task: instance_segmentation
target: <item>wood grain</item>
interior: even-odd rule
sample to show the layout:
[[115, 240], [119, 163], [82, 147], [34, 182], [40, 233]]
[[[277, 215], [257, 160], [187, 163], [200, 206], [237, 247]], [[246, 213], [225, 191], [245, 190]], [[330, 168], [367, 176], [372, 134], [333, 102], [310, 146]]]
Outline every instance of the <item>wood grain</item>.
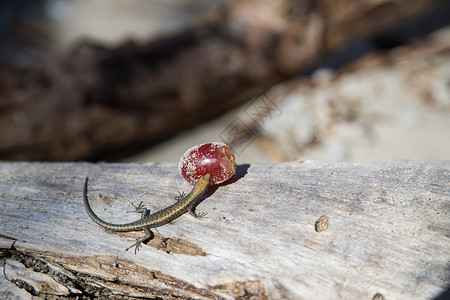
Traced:
[[[0, 280], [0, 298], [10, 295], [16, 296], [45, 295], [100, 297], [160, 297], [164, 299], [236, 299], [240, 298], [267, 299], [371, 299], [377, 292], [389, 299], [430, 299], [444, 293], [448, 286], [449, 272], [447, 266], [450, 259], [449, 240], [449, 162], [335, 163], [306, 162], [284, 164], [240, 165], [231, 182], [211, 189], [196, 210], [208, 213], [208, 219], [198, 220], [186, 214], [155, 231], [155, 237], [136, 254], [124, 251], [142, 232], [117, 234], [103, 230], [91, 221], [84, 210], [81, 197], [84, 178], [90, 176], [88, 195], [95, 212], [108, 221], [122, 223], [137, 219], [130, 204], [142, 201], [155, 211], [172, 203], [178, 191], [189, 191], [192, 187], [182, 179], [175, 164], [153, 164], [27, 163], [0, 163], [0, 249], [4, 276]], [[329, 230], [319, 233], [315, 231], [315, 222], [321, 215], [328, 215], [330, 222]]]

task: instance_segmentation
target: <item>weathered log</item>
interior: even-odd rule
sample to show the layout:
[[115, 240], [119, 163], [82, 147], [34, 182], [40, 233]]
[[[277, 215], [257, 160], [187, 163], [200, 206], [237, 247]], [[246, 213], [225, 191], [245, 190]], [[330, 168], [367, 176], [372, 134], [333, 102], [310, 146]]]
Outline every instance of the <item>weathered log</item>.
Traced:
[[10, 160], [68, 160], [104, 158], [104, 154], [116, 155], [127, 146], [154, 142], [218, 115], [226, 110], [255, 96], [272, 85], [309, 67], [317, 60], [360, 35], [370, 35], [434, 7], [440, 0], [339, 1], [279, 0], [234, 0], [203, 15], [189, 28], [179, 34], [140, 45], [130, 43], [114, 49], [109, 49], [90, 43], [83, 43], [75, 47], [64, 57], [45, 62], [13, 78], [3, 74], [0, 81], [0, 158]]
[[[89, 219], [82, 205], [82, 188], [86, 175], [90, 178], [88, 194], [94, 210], [105, 220], [121, 223], [139, 218], [125, 212], [132, 209], [131, 203], [148, 202], [153, 212], [174, 202], [173, 197], [181, 190], [188, 191], [191, 187], [179, 176], [175, 164], [99, 164], [77, 163], [52, 164], [44, 163], [0, 163], [0, 243], [3, 274], [0, 279], [0, 298], [36, 295], [45, 296], [126, 297], [130, 299], [141, 297], [172, 299], [370, 299], [378, 293], [389, 299], [430, 299], [445, 292], [450, 274], [447, 265], [450, 258], [449, 239], [449, 162], [332, 163], [307, 162], [270, 165], [241, 165], [230, 183], [212, 188], [196, 210], [208, 213], [208, 218], [201, 220], [185, 215], [155, 231], [155, 237], [136, 254], [124, 251], [141, 233], [114, 233], [103, 230]], [[316, 222], [323, 214], [329, 217], [329, 228], [322, 222], [322, 231], [315, 229]]]

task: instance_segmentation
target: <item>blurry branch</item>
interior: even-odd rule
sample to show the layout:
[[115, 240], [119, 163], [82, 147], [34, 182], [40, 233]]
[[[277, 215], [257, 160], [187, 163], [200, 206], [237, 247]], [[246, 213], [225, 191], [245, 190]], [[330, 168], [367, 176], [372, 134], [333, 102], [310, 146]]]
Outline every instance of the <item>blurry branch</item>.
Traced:
[[325, 55], [333, 52], [358, 36], [366, 36], [379, 32], [432, 8], [442, 1], [432, 0], [348, 1], [236, 0], [207, 12], [181, 33], [139, 45], [130, 42], [114, 49], [108, 49], [86, 41], [75, 46], [66, 54], [52, 61], [44, 61], [39, 65], [17, 74], [3, 72], [0, 77], [0, 159], [29, 160], [63, 160], [94, 159], [106, 154], [116, 153], [131, 145], [149, 144], [221, 114], [226, 110], [253, 97], [259, 92], [311, 66]]

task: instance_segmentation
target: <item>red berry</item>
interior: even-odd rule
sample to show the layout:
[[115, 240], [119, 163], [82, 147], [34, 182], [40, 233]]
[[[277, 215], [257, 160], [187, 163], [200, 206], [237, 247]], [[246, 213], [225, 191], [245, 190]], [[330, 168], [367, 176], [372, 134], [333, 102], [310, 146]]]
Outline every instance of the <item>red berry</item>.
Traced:
[[211, 143], [207, 143], [195, 146], [186, 151], [181, 158], [179, 164], [179, 169], [181, 174], [189, 183], [194, 184], [203, 176], [210, 172], [211, 174], [210, 185], [221, 183], [229, 179], [235, 174], [236, 168], [235, 156], [231, 148], [226, 144], [219, 142], [215, 142]]

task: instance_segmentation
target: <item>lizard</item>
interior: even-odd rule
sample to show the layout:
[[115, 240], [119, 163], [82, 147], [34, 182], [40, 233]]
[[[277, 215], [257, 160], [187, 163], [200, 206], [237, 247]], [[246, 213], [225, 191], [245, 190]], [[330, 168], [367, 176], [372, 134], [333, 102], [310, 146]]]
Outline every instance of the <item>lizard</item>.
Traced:
[[205, 214], [197, 215], [194, 210], [194, 206], [199, 198], [203, 195], [209, 186], [211, 174], [209, 173], [200, 178], [195, 185], [190, 193], [186, 195], [182, 193], [176, 198], [177, 202], [154, 213], [150, 214], [148, 210], [142, 206], [142, 201], [138, 206], [132, 205], [136, 208], [136, 212], [141, 212], [141, 219], [133, 222], [122, 224], [117, 224], [106, 222], [97, 216], [92, 209], [89, 203], [87, 195], [88, 183], [88, 177], [85, 178], [83, 193], [83, 200], [84, 206], [89, 217], [98, 225], [106, 229], [117, 232], [124, 232], [144, 230], [145, 235], [137, 239], [135, 244], [126, 249], [126, 251], [135, 246], [135, 255], [141, 246], [142, 242], [149, 240], [153, 237], [153, 234], [149, 228], [155, 228], [166, 224], [177, 218], [186, 212], [197, 218], [203, 217]]

